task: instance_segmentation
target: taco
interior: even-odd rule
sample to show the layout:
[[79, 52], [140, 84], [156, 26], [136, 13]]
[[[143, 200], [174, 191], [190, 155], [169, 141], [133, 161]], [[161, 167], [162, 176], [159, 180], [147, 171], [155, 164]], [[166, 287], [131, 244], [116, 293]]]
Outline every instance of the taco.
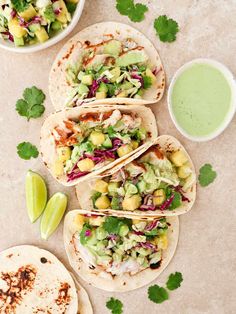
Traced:
[[163, 271], [170, 261], [174, 254], [178, 242], [179, 224], [178, 217], [161, 217], [150, 220], [146, 219], [110, 216], [106, 216], [102, 213], [89, 212], [84, 210], [75, 210], [70, 212], [65, 216], [64, 227], [64, 242], [69, 261], [75, 272], [83, 279], [90, 284], [98, 288], [109, 291], [127, 291], [136, 289], [148, 284], [152, 281]]
[[85, 290], [81, 287], [78, 288], [78, 296], [74, 282], [70, 274], [60, 261], [52, 254], [45, 250], [29, 245], [22, 245], [10, 248], [0, 253], [0, 313], [32, 314], [33, 313], [72, 314], [78, 313], [83, 314], [92, 314], [93, 312], [89, 299]]
[[165, 75], [162, 63], [158, 54], [155, 48], [149, 40], [141, 33], [135, 29], [127, 25], [115, 22], [105, 22], [92, 25], [86, 28], [69, 40], [59, 53], [52, 67], [49, 78], [49, 89], [51, 99], [56, 109], [61, 109], [65, 107], [71, 107], [86, 102], [100, 103], [101, 102], [110, 104], [114, 103], [127, 104], [142, 104], [155, 103], [161, 99], [163, 95], [165, 87]]
[[89, 210], [102, 211], [114, 213], [121, 212], [123, 215], [132, 214], [144, 216], [169, 216], [182, 214], [190, 210], [194, 203], [196, 195], [196, 176], [193, 164], [188, 154], [184, 148], [174, 137], [168, 135], [164, 135], [158, 137], [148, 149], [139, 156], [120, 168], [115, 167], [110, 173], [104, 173], [100, 176], [96, 178], [92, 178], [86, 182], [76, 185], [77, 196], [81, 207]]
[[55, 113], [49, 116], [45, 121], [41, 130], [41, 151], [43, 160], [51, 173], [59, 182], [65, 185], [73, 185], [101, 172], [111, 168], [115, 165], [122, 166], [121, 162], [124, 163], [128, 162], [130, 156], [135, 155], [142, 152], [145, 148], [157, 135], [156, 119], [151, 110], [143, 106], [120, 106], [78, 107], [72, 108]]

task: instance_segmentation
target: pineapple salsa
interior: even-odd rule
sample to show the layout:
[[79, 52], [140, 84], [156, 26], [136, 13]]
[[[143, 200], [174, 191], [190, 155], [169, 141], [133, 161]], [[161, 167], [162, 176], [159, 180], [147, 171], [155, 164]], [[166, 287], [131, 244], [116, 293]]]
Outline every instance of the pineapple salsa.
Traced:
[[184, 195], [186, 190], [191, 186], [193, 173], [188, 161], [187, 157], [183, 151], [179, 150], [171, 153], [169, 159], [157, 146], [153, 146], [140, 157], [126, 165], [120, 170], [111, 176], [96, 180], [92, 188], [91, 200], [92, 200], [94, 209], [105, 209], [110, 208], [116, 210], [123, 210], [130, 211], [139, 210], [143, 211], [166, 210], [172, 210], [178, 208], [184, 202], [189, 202], [188, 198]]
[[79, 214], [75, 216], [73, 223], [76, 231], [73, 238], [75, 247], [81, 252], [82, 258], [95, 267], [99, 267], [113, 275], [121, 275], [125, 273], [135, 274], [149, 267], [155, 269], [160, 267], [162, 259], [163, 250], [166, 250], [168, 245], [167, 232], [170, 225], [167, 221], [165, 217], [149, 221], [138, 220], [125, 218], [120, 218], [111, 216], [81, 215]]
[[68, 94], [67, 107], [79, 100], [84, 99], [100, 99], [116, 97], [141, 99], [144, 92], [157, 82], [157, 75], [160, 69], [156, 69], [150, 62], [148, 55], [145, 52], [143, 47], [139, 46], [131, 39], [127, 39], [124, 41], [120, 41], [113, 39], [95, 45], [88, 43], [75, 64], [69, 63], [66, 70], [67, 83], [74, 88], [69, 96]]
[[20, 46], [29, 45], [37, 43], [42, 43], [46, 41], [51, 37], [52, 37], [59, 31], [67, 27], [71, 20], [71, 16], [76, 8], [78, 0], [55, 0], [0, 0], [0, 38], [14, 42], [15, 46]]
[[89, 112], [78, 116], [77, 121], [71, 120], [65, 120], [62, 124], [54, 128], [53, 133], [57, 153], [57, 157], [54, 164], [54, 175], [59, 176], [66, 175], [68, 183], [104, 166], [118, 158], [122, 157], [130, 153], [144, 143], [149, 136], [142, 124], [142, 119], [134, 113], [124, 114], [119, 110], [115, 110], [101, 113], [97, 112]]

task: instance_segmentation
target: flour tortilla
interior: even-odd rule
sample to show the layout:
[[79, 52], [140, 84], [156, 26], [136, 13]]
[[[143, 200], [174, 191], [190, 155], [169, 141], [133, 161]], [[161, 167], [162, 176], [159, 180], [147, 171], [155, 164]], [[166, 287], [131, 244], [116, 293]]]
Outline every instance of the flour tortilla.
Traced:
[[[79, 251], [75, 250], [73, 243], [73, 236], [76, 231], [73, 227], [72, 221], [77, 214], [88, 214], [88, 211], [82, 210], [72, 210], [66, 216], [64, 222], [64, 244], [69, 261], [76, 274], [88, 283], [103, 290], [115, 292], [124, 292], [140, 288], [148, 284], [152, 281], [157, 278], [170, 262], [175, 252], [178, 243], [179, 227], [179, 221], [178, 217], [168, 217], [167, 220], [170, 224], [168, 234], [168, 248], [163, 251], [163, 258], [160, 267], [157, 269], [151, 269], [149, 268], [142, 271], [135, 275], [131, 275], [127, 274], [118, 276], [114, 276], [98, 268], [95, 268], [83, 261]], [[99, 215], [99, 213], [89, 212], [92, 214]], [[104, 215], [102, 212], [100, 215]]]
[[[99, 176], [90, 179], [82, 184], [76, 184], [76, 191], [77, 197], [79, 201], [80, 207], [100, 212], [109, 213], [115, 215], [118, 213], [125, 216], [130, 215], [135, 215], [143, 217], [170, 216], [174, 216], [186, 213], [192, 208], [196, 198], [196, 175], [194, 166], [192, 161], [188, 153], [177, 139], [171, 136], [167, 135], [162, 135], [153, 141], [152, 145], [157, 145], [165, 152], [169, 153], [180, 149], [185, 152], [185, 153], [188, 158], [190, 166], [192, 170], [192, 177], [188, 187], [186, 191], [185, 195], [191, 202], [183, 202], [181, 206], [173, 210], [166, 210], [144, 211], [138, 210], [132, 211], [118, 210], [108, 209], [104, 210], [100, 209], [94, 209], [93, 204], [91, 199], [91, 195], [95, 181], [99, 178], [103, 178], [112, 174], [120, 170], [120, 167], [116, 167], [103, 173]], [[131, 161], [141, 156], [139, 154], [135, 156], [134, 155]], [[149, 149], [150, 145], [145, 148]]]
[[[57, 181], [66, 186], [71, 186], [88, 179], [101, 173], [115, 166], [119, 169], [123, 165], [129, 162], [132, 157], [142, 153], [151, 142], [157, 136], [157, 132], [156, 119], [154, 115], [150, 109], [144, 106], [135, 105], [125, 106], [120, 105], [114, 106], [105, 105], [101, 106], [78, 107], [66, 109], [56, 112], [50, 115], [45, 121], [41, 129], [40, 145], [42, 158], [46, 166], [52, 175]], [[66, 119], [75, 119], [80, 115], [89, 112], [103, 112], [112, 111], [116, 109], [120, 110], [123, 113], [135, 113], [142, 118], [142, 124], [145, 128], [150, 134], [148, 141], [133, 151], [129, 154], [117, 159], [104, 167], [102, 167], [84, 176], [74, 180], [71, 182], [67, 182], [66, 175], [60, 177], [56, 177], [53, 173], [53, 164], [55, 159], [56, 153], [56, 148], [53, 136], [51, 132], [59, 123]]]
[[2, 289], [0, 296], [0, 313], [7, 313], [28, 314], [37, 313], [46, 313], [47, 311], [53, 314], [92, 314], [92, 311], [86, 311], [85, 308], [90, 308], [90, 302], [84, 296], [87, 292], [78, 290], [78, 297], [74, 282], [70, 274], [64, 266], [54, 255], [47, 251], [30, 245], [23, 245], [10, 248], [0, 253], [0, 289]]
[[[161, 99], [164, 93], [165, 87], [165, 72], [159, 55], [152, 43], [140, 32], [130, 26], [115, 22], [104, 22], [92, 25], [84, 29], [78, 33], [66, 43], [57, 56], [50, 71], [49, 80], [49, 89], [50, 97], [55, 108], [57, 110], [63, 109], [68, 101], [68, 95], [74, 89], [68, 83], [66, 79], [66, 69], [68, 64], [76, 62], [83, 51], [86, 41], [96, 44], [112, 38], [119, 40], [123, 40], [127, 38], [133, 39], [138, 45], [143, 47], [152, 65], [155, 66], [158, 71], [156, 84], [144, 92], [143, 99], [123, 98], [107, 98], [102, 100], [103, 104], [139, 104], [141, 105], [155, 103]], [[100, 100], [96, 100], [92, 102], [96, 104], [102, 101]], [[84, 99], [80, 101], [84, 103]]]

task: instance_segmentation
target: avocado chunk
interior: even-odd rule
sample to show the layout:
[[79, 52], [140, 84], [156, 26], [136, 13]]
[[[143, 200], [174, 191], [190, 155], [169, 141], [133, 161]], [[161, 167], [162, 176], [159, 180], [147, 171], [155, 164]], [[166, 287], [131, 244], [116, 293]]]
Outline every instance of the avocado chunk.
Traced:
[[122, 49], [122, 45], [120, 41], [116, 40], [112, 40], [108, 42], [104, 45], [104, 52], [105, 54], [109, 54], [114, 56], [118, 56], [120, 53]]
[[111, 208], [115, 210], [119, 210], [120, 208], [120, 203], [119, 198], [115, 197], [113, 197], [111, 203]]
[[29, 26], [29, 30], [34, 33], [39, 30], [40, 30], [40, 24], [32, 24], [30, 25]]
[[105, 140], [102, 145], [103, 147], [108, 148], [112, 148], [112, 143], [111, 139], [107, 136], [106, 136]]
[[108, 88], [104, 82], [101, 82], [99, 88], [98, 87], [98, 92], [103, 92], [107, 93], [108, 92]]
[[117, 58], [116, 65], [122, 67], [123, 67], [131, 65], [140, 63], [144, 63], [148, 61], [148, 57], [145, 53], [144, 51], [136, 50], [131, 50]]
[[22, 37], [18, 37], [14, 36], [14, 42], [16, 46], [24, 46], [24, 38]]
[[78, 92], [80, 95], [87, 94], [89, 92], [89, 88], [84, 84], [82, 84], [82, 83], [78, 85]]
[[117, 189], [119, 188], [120, 184], [119, 182], [110, 182], [108, 185], [108, 194], [112, 196], [116, 195], [117, 193]]

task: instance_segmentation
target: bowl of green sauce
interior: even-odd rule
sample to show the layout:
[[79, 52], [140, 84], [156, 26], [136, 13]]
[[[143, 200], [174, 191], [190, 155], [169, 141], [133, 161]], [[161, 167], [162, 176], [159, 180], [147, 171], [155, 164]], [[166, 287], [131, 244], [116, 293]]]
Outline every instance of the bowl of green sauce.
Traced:
[[231, 121], [236, 111], [236, 84], [232, 73], [222, 64], [214, 60], [200, 58], [184, 64], [175, 74], [171, 82], [168, 92], [168, 106], [171, 117], [177, 129], [186, 137], [191, 140], [200, 142], [210, 140], [216, 137], [224, 131]]

